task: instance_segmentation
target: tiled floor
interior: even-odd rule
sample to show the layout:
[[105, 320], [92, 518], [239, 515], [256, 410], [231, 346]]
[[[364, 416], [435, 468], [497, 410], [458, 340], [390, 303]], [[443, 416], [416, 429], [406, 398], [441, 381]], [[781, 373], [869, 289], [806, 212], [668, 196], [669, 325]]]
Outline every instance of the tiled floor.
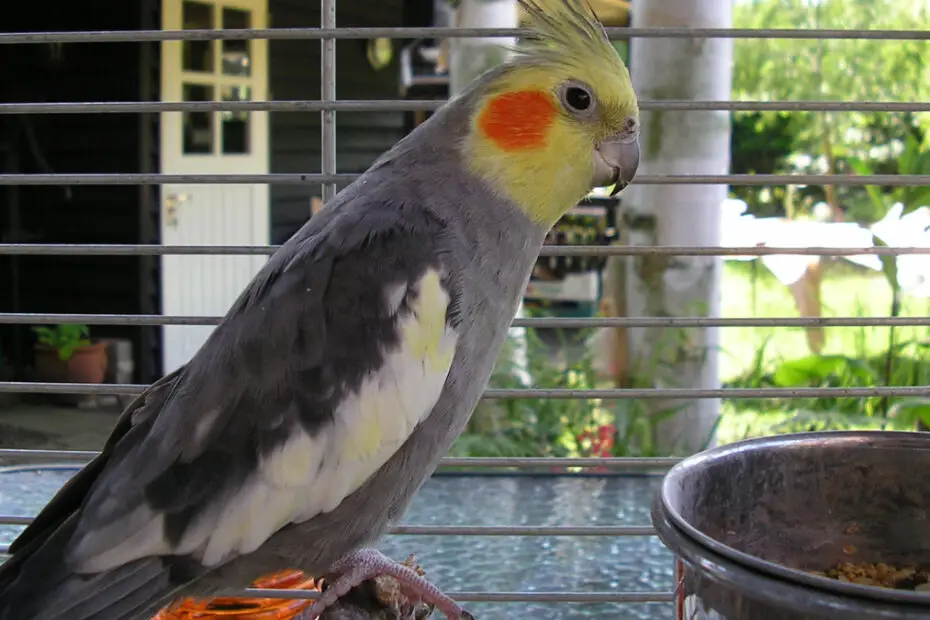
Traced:
[[0, 448], [82, 450], [100, 450], [122, 411], [118, 406], [99, 408], [86, 408], [23, 404], [0, 408]]

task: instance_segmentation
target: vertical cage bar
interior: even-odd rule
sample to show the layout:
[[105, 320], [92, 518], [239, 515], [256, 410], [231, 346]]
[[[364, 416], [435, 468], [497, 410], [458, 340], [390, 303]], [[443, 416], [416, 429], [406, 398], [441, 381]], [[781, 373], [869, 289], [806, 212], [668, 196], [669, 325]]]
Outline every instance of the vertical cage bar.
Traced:
[[[336, 42], [334, 38], [322, 38], [321, 43], [322, 56], [321, 79], [321, 99], [324, 103], [329, 102], [334, 102], [336, 98]], [[325, 110], [321, 112], [321, 124], [322, 138], [321, 144], [322, 156], [322, 174], [327, 175], [336, 174], [336, 123], [334, 110]], [[336, 0], [321, 0], [321, 28], [326, 29], [336, 29]], [[322, 186], [322, 200], [325, 205], [336, 193], [336, 183], [324, 182]]]

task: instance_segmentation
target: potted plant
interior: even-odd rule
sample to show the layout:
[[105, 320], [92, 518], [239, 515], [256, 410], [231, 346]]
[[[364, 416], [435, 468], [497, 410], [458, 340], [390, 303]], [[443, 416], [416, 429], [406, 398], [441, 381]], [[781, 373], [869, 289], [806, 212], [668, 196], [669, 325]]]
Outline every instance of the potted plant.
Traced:
[[35, 357], [35, 369], [37, 377], [40, 381], [72, 383], [103, 383], [108, 364], [107, 343], [103, 342], [97, 343], [92, 342], [89, 337], [89, 329], [87, 325], [66, 324], [51, 327], [37, 326], [32, 328], [38, 339], [34, 347]]

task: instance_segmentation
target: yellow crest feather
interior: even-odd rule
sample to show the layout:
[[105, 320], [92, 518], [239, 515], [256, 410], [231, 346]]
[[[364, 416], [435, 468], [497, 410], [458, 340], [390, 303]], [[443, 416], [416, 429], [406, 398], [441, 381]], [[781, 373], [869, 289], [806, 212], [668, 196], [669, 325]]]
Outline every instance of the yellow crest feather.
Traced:
[[572, 61], [589, 62], [595, 58], [619, 58], [615, 49], [610, 42], [606, 32], [587, 0], [517, 0], [528, 16], [533, 34], [521, 40], [516, 50], [517, 57], [523, 57], [529, 60], [539, 60], [561, 64]]

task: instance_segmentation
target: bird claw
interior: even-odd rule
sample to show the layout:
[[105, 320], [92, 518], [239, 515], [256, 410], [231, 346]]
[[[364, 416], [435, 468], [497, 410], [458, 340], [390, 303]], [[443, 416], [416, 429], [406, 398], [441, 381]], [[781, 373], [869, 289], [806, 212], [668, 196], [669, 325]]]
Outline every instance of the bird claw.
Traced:
[[361, 549], [347, 555], [334, 564], [329, 573], [336, 575], [328, 580], [328, 586], [310, 608], [297, 617], [301, 620], [317, 620], [324, 611], [333, 605], [350, 591], [368, 580], [375, 580], [383, 575], [395, 579], [400, 593], [412, 600], [418, 600], [431, 605], [442, 613], [450, 620], [475, 620], [473, 615], [463, 609], [434, 585], [425, 579], [420, 570], [407, 564], [412, 562], [412, 558], [408, 558], [408, 563], [398, 563], [373, 549]]

